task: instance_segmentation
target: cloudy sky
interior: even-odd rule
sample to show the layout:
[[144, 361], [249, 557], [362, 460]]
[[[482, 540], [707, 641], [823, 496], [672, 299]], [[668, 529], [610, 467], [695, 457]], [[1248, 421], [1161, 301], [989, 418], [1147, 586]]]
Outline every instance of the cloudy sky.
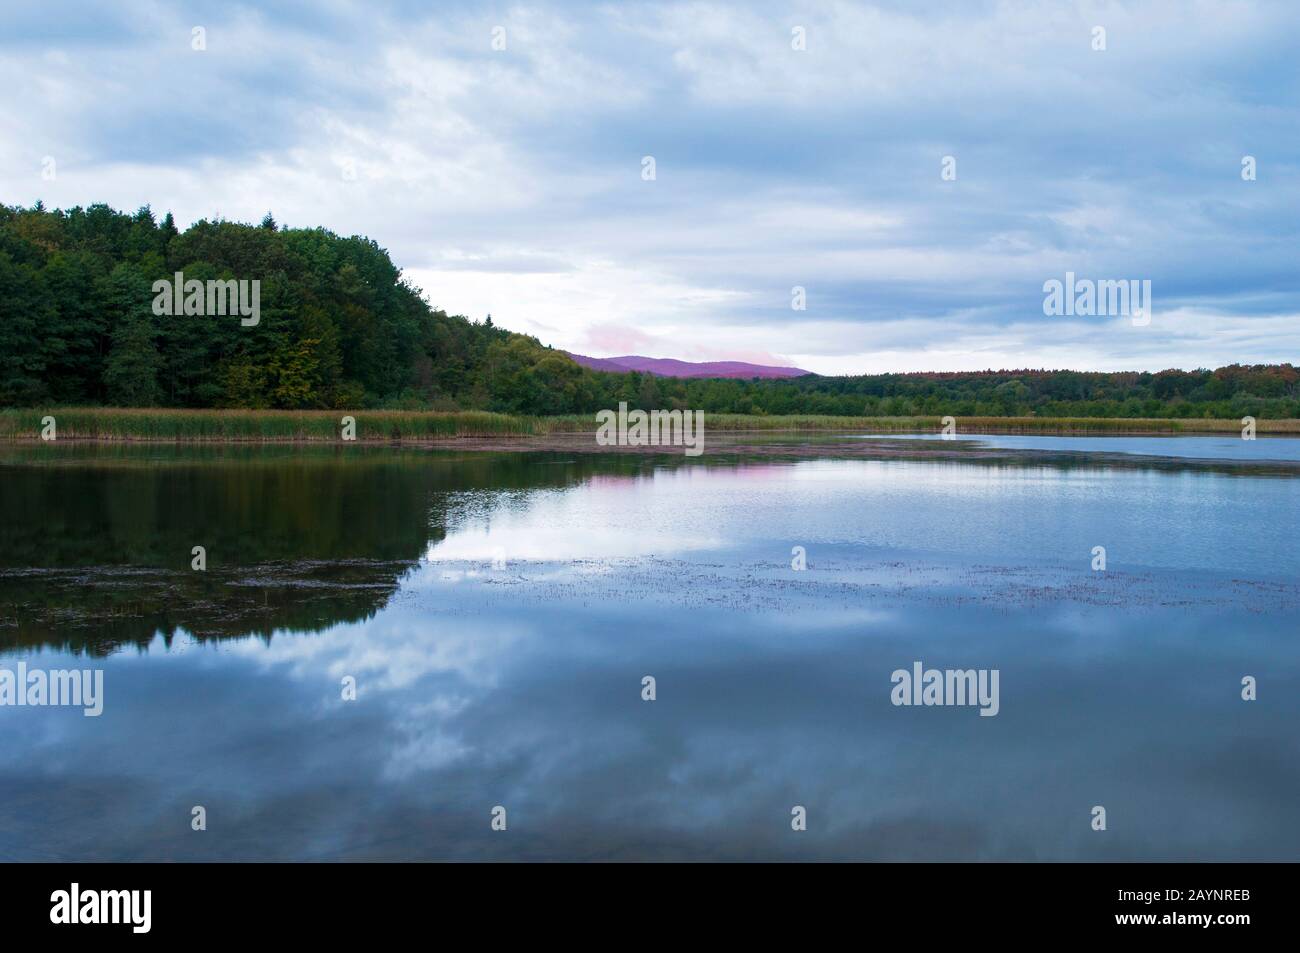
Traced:
[[[314, 226], [375, 238], [436, 307], [497, 323], [575, 352], [790, 363], [823, 373], [1030, 367], [1149, 369], [1295, 360], [1300, 354], [1300, 5], [1273, 2], [610, 4], [349, 3], [45, 3], [0, 11], [0, 202], [171, 209], [182, 227], [201, 217]], [[1043, 315], [1043, 282], [1070, 272], [1092, 279], [1151, 279], [1152, 322]], [[806, 288], [806, 310], [792, 309], [794, 287]], [[1256, 180], [1242, 178], [1244, 156], [1255, 157]], [[945, 155], [954, 157], [955, 179], [942, 176]]]

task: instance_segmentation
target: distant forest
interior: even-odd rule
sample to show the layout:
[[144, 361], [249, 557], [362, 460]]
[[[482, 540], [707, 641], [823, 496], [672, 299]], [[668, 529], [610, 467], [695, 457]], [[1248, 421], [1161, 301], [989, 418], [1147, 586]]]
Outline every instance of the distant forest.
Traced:
[[[634, 406], [752, 414], [1026, 416], [1300, 418], [1300, 372], [1290, 364], [1119, 373], [1025, 370], [825, 377], [816, 375], [784, 380], [674, 379], [590, 371], [534, 338], [432, 308], [372, 239], [339, 236], [322, 228], [280, 228], [269, 214], [259, 226], [201, 219], [180, 233], [169, 213], [159, 222], [148, 206], [128, 215], [103, 205], [51, 211], [38, 204], [31, 208], [0, 206], [0, 406], [98, 405], [209, 408], [301, 408], [480, 409], [531, 415], [593, 413], [625, 401]], [[152, 283], [181, 271], [187, 280], [260, 280], [260, 323], [243, 327], [238, 316], [154, 315]]]

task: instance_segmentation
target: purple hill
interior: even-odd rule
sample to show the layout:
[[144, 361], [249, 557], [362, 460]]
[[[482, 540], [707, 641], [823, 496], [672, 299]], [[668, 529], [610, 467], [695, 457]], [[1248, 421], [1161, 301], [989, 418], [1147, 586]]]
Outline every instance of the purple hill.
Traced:
[[737, 361], [689, 362], [673, 359], [663, 359], [640, 356], [626, 356], [607, 358], [596, 358], [566, 352], [579, 365], [595, 370], [618, 373], [637, 371], [658, 376], [681, 378], [781, 378], [802, 376], [811, 373], [798, 368], [760, 365]]

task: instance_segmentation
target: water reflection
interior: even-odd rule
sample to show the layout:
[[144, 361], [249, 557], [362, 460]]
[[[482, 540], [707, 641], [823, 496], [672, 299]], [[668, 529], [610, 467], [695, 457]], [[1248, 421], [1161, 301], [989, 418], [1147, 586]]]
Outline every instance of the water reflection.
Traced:
[[[180, 630], [200, 639], [255, 635], [269, 640], [276, 630], [320, 631], [338, 623], [368, 619], [394, 596], [401, 576], [446, 535], [446, 523], [471, 515], [487, 486], [495, 505], [508, 508], [512, 493], [575, 486], [595, 469], [591, 459], [540, 467], [517, 455], [489, 457], [357, 449], [239, 447], [184, 449], [76, 445], [69, 447], [9, 448], [0, 458], [0, 651], [48, 645], [102, 655], [131, 644], [143, 649], [160, 633], [166, 645]], [[191, 569], [195, 545], [206, 551], [206, 571]], [[637, 461], [613, 462], [615, 472]]]
[[[1157, 434], [1137, 436], [955, 433], [953, 439], [996, 448], [1022, 450], [1043, 450], [1067, 452], [1111, 453], [1192, 460], [1249, 461], [1300, 461], [1300, 436], [1258, 435], [1254, 440], [1245, 440], [1237, 435], [1193, 434]], [[881, 440], [934, 441], [939, 438], [935, 433], [912, 433], [908, 434], [868, 434], [859, 439]]]
[[[9, 606], [93, 608], [112, 595], [148, 611], [66, 627], [49, 618], [5, 630], [1, 665], [21, 657], [53, 669], [90, 650], [105, 670], [106, 704], [98, 720], [62, 709], [0, 709], [0, 856], [9, 859], [1143, 859], [1291, 859], [1300, 855], [1298, 742], [1300, 563], [1289, 542], [1300, 481], [1247, 479], [1210, 473], [849, 461], [687, 467], [616, 458], [463, 457], [383, 451], [352, 456], [244, 454], [0, 467], [24, 502], [5, 500], [0, 555]], [[917, 659], [941, 667], [999, 668], [1002, 696], [996, 719], [968, 709], [891, 707], [889, 673]], [[198, 530], [254, 567], [185, 590], [191, 535]], [[52, 592], [41, 573], [132, 568], [116, 582]], [[1113, 555], [1106, 575], [1089, 571], [1089, 550], [1100, 540]], [[153, 592], [138, 579], [152, 558], [172, 591]], [[1092, 804], [1107, 805], [1111, 830], [1098, 836], [1088, 826]], [[56, 532], [42, 552], [36, 515], [54, 509]], [[1242, 674], [1260, 678], [1260, 701], [1239, 701]], [[507, 805], [510, 831], [491, 832], [489, 810]], [[189, 830], [192, 805], [208, 807], [209, 831]], [[809, 831], [789, 830], [793, 804], [808, 807]], [[260, 617], [236, 597], [242, 587], [265, 599]], [[807, 547], [809, 570], [790, 570], [791, 546]], [[643, 675], [657, 677], [657, 701], [640, 700]], [[357, 701], [340, 698], [343, 677], [357, 679]], [[115, 637], [143, 650], [112, 653]]]

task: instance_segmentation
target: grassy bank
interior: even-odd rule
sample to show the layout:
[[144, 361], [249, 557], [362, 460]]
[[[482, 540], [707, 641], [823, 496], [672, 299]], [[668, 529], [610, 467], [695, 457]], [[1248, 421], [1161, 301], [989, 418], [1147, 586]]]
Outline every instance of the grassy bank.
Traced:
[[87, 408], [54, 408], [30, 410], [0, 410], [0, 438], [40, 438], [43, 416], [54, 417], [58, 439], [174, 441], [257, 441], [262, 442], [339, 441], [345, 415], [356, 418], [356, 439], [368, 441], [423, 441], [464, 437], [522, 436], [548, 432], [544, 420], [485, 412], [424, 413], [392, 411], [338, 412], [332, 411], [211, 410]]
[[[54, 416], [57, 438], [110, 441], [323, 442], [340, 440], [343, 411], [209, 410], [86, 408], [0, 409], [0, 439], [40, 439], [43, 417]], [[357, 440], [418, 442], [462, 438], [520, 437], [595, 431], [595, 416], [527, 417], [475, 411], [446, 412], [356, 411], [346, 415], [355, 418]], [[1122, 434], [1127, 433], [1241, 433], [1241, 422], [1236, 420], [1107, 418], [967, 417], [956, 420], [960, 433]], [[941, 417], [764, 416], [720, 414], [704, 416], [706, 432], [727, 432], [939, 432]], [[1300, 434], [1300, 420], [1259, 420], [1258, 433]]]
[[[1241, 434], [1241, 420], [1220, 420], [1193, 418], [999, 417], [972, 417], [956, 417], [958, 431], [964, 433], [1127, 434], [1176, 433], [1210, 433]], [[774, 416], [724, 414], [706, 414], [705, 427], [710, 432], [774, 431], [779, 432], [848, 431], [858, 433], [939, 433], [943, 420], [941, 416], [861, 417], [811, 415]], [[595, 430], [594, 416], [564, 416], [543, 418], [549, 432], [580, 432]], [[1300, 419], [1258, 420], [1257, 433], [1300, 434]]]

